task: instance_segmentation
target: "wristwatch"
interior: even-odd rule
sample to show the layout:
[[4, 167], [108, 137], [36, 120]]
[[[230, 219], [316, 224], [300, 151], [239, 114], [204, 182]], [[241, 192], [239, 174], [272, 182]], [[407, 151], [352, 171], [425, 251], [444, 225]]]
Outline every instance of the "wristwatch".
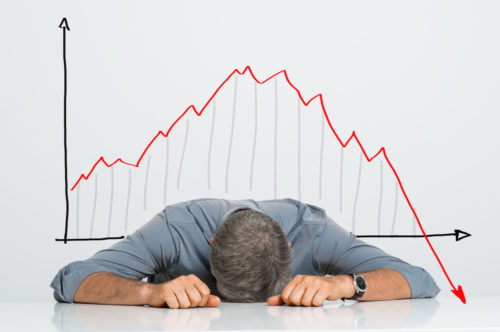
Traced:
[[353, 275], [352, 273], [354, 288], [355, 286], [355, 295], [350, 298], [347, 299], [349, 300], [354, 300], [358, 298], [363, 296], [365, 294], [367, 287], [367, 283], [365, 278], [360, 274], [354, 273]]

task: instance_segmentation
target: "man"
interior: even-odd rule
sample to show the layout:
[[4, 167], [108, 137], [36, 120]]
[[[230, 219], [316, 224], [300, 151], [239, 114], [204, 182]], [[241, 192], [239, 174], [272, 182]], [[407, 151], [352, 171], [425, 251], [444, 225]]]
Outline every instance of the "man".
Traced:
[[[423, 269], [409, 264], [361, 241], [338, 225], [320, 208], [291, 199], [263, 201], [243, 200], [201, 199], [168, 206], [133, 234], [86, 260], [74, 262], [61, 269], [51, 283], [56, 301], [67, 302], [161, 306], [176, 308], [219, 305], [221, 300], [237, 302], [266, 302], [270, 305], [283, 305], [320, 306], [326, 300], [355, 299], [364, 301], [432, 297], [438, 293], [439, 289], [430, 275]], [[149, 282], [140, 281], [147, 277]]]

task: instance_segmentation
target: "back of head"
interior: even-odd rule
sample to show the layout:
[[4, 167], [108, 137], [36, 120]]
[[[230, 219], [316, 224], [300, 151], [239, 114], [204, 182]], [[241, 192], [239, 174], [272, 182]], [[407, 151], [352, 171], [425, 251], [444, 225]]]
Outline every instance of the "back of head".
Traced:
[[224, 300], [234, 302], [263, 302], [269, 297], [278, 293], [290, 279], [292, 274], [291, 253], [286, 236], [278, 223], [268, 216], [260, 212], [248, 209], [244, 209], [234, 213], [221, 223], [217, 229], [210, 254], [211, 271], [217, 282], [217, 287]]

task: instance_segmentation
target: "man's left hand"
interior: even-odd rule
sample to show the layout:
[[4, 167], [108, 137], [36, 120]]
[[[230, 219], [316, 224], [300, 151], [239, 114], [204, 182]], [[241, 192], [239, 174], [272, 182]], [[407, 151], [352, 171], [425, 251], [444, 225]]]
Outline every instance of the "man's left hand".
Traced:
[[321, 306], [325, 300], [334, 301], [344, 298], [348, 298], [354, 296], [355, 290], [351, 275], [325, 276], [296, 275], [283, 289], [282, 293], [268, 298], [267, 303], [272, 306], [283, 305], [283, 304], [301, 306]]

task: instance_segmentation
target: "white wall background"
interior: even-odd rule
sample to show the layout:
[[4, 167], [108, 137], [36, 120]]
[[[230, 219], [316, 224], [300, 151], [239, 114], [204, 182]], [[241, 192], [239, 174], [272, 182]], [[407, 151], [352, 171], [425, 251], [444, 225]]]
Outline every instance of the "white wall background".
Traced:
[[[64, 232], [64, 196], [62, 104], [62, 33], [57, 24], [67, 16], [71, 30], [67, 35], [69, 86], [68, 112], [70, 184], [102, 155], [110, 162], [120, 157], [134, 163], [157, 130], [166, 130], [189, 104], [201, 107], [232, 70], [250, 65], [261, 80], [283, 69], [307, 99], [321, 92], [331, 121], [344, 141], [355, 129], [370, 156], [385, 146], [427, 233], [446, 233], [458, 228], [473, 234], [459, 243], [450, 238], [431, 239], [455, 285], [462, 285], [466, 296], [499, 295], [500, 291], [484, 284], [485, 273], [499, 275], [498, 212], [500, 178], [498, 172], [500, 84], [499, 3], [492, 1], [183, 1], [1, 1], [0, 6], [0, 112], [1, 158], [0, 171], [1, 273], [0, 300], [51, 300], [50, 281], [59, 268], [70, 261], [84, 259], [112, 242], [77, 242], [64, 245], [53, 240]], [[273, 198], [273, 169], [264, 162], [273, 156], [273, 127], [264, 119], [275, 120], [275, 81], [258, 87], [259, 140], [254, 189], [247, 188], [249, 145], [253, 138], [254, 86], [248, 75], [238, 77], [234, 146], [232, 151], [229, 190], [225, 192], [225, 172], [234, 98], [234, 79], [217, 96], [216, 134], [213, 145], [213, 189], [207, 188], [207, 145], [213, 113], [210, 105], [201, 117], [188, 113], [190, 130], [180, 188], [175, 187], [186, 124], [181, 122], [172, 132], [166, 203], [207, 196]], [[352, 225], [353, 204], [359, 164], [359, 149], [352, 145], [344, 151], [344, 212], [338, 210], [339, 146], [330, 131], [325, 134], [322, 199], [317, 194], [321, 111], [316, 101], [301, 113], [302, 200], [322, 206], [349, 230]], [[297, 197], [298, 110], [296, 97], [279, 76], [276, 80], [278, 95], [278, 197]], [[162, 207], [165, 166], [165, 139], [151, 148], [146, 210], [144, 206], [145, 158], [140, 168], [131, 171], [134, 186], [129, 221], [129, 232], [145, 222]], [[128, 168], [119, 165], [113, 172], [114, 200], [110, 206], [110, 169], [98, 167], [99, 188], [93, 236], [106, 236], [109, 224], [112, 236], [124, 234], [123, 214]], [[370, 163], [363, 162], [356, 219], [356, 234], [377, 232], [380, 158]], [[427, 269], [442, 288], [442, 296], [450, 296], [450, 287], [423, 239], [371, 241], [389, 252]], [[71, 192], [70, 237], [89, 235], [95, 177], [80, 186], [78, 228], [76, 222], [76, 191]], [[382, 233], [390, 233], [394, 218], [394, 184], [385, 166]], [[396, 233], [413, 233], [413, 220], [399, 192]]]

